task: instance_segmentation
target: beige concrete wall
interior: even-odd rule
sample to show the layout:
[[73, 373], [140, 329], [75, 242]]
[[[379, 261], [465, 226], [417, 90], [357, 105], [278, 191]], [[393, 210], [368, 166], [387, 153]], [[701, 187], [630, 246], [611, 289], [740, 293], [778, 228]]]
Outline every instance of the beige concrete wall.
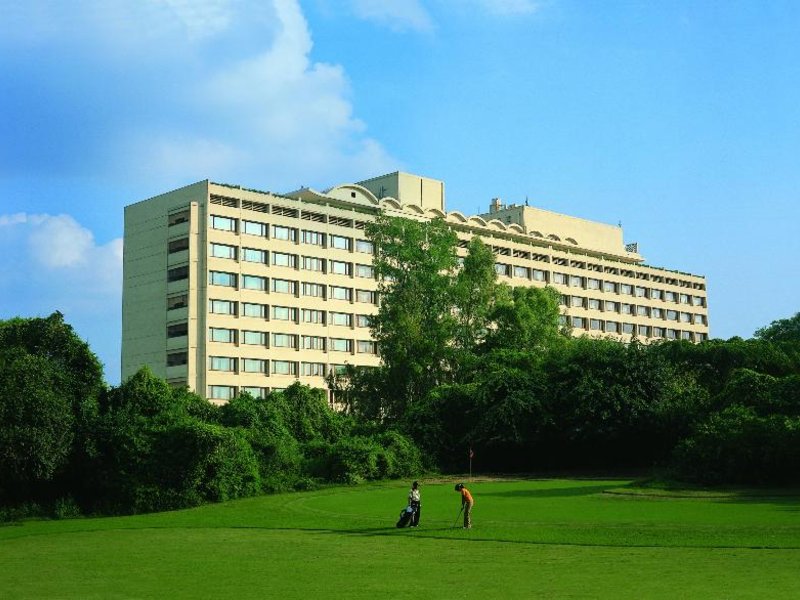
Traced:
[[415, 204], [426, 209], [433, 209], [444, 211], [445, 203], [445, 187], [442, 181], [402, 172], [393, 173], [359, 182], [357, 184], [369, 189], [377, 198], [390, 197], [395, 198], [403, 204]]
[[[421, 220], [437, 216], [437, 211], [425, 212], [418, 204], [385, 202], [378, 206], [356, 186], [339, 186], [328, 195], [305, 189], [290, 197], [203, 182], [126, 208], [123, 307], [123, 377], [129, 376], [145, 363], [175, 383], [185, 383], [202, 395], [211, 396], [212, 385], [281, 390], [296, 381], [324, 389], [323, 375], [303, 375], [303, 364], [322, 363], [325, 372], [343, 363], [368, 366], [379, 365], [379, 356], [359, 351], [359, 342], [370, 342], [369, 328], [357, 326], [357, 316], [376, 313], [375, 303], [357, 301], [357, 291], [375, 292], [377, 281], [357, 275], [358, 265], [371, 266], [372, 255], [357, 251], [357, 241], [366, 239], [364, 225], [381, 213]], [[577, 318], [574, 335], [607, 336], [626, 341], [635, 336], [647, 343], [668, 337], [668, 331], [697, 342], [708, 336], [708, 311], [704, 277], [639, 264], [642, 258], [622, 249], [622, 229], [527, 207], [510, 207], [484, 216], [488, 220], [502, 215], [517, 223], [535, 223], [560, 241], [534, 236], [529, 231], [450, 213], [446, 219], [461, 239], [460, 255], [471, 237], [478, 234], [495, 252], [500, 281], [513, 285], [553, 286], [565, 297], [564, 314], [570, 322]], [[238, 285], [232, 288], [208, 283], [211, 271], [235, 274]], [[210, 300], [231, 301], [238, 307], [235, 316], [210, 313]], [[211, 370], [211, 357], [227, 357], [237, 360], [236, 372]], [[188, 264], [189, 280], [167, 284], [167, 269]], [[242, 252], [247, 248], [269, 252], [269, 265], [245, 261]], [[168, 227], [169, 212], [189, 206], [189, 222]], [[184, 291], [188, 296], [188, 306], [167, 311], [167, 296]], [[269, 360], [268, 373], [245, 373], [244, 360]], [[245, 303], [266, 305], [270, 311], [263, 319], [242, 314]], [[184, 337], [166, 339], [166, 326], [186, 321], [189, 333]], [[189, 364], [166, 368], [166, 354], [186, 350]], [[272, 341], [273, 334], [297, 336], [297, 348], [278, 348]], [[235, 220], [236, 231], [224, 231], [211, 227], [212, 215]], [[243, 276], [264, 277], [269, 282], [266, 290], [245, 289]], [[326, 349], [302, 349], [301, 335], [325, 338]], [[210, 250], [213, 243], [235, 248], [236, 258], [213, 257]], [[211, 340], [211, 328], [235, 330], [235, 340], [228, 342]], [[267, 225], [269, 236], [254, 235], [244, 232], [245, 221]], [[303, 284], [324, 284], [326, 299], [303, 294]], [[287, 375], [271, 372], [276, 360], [295, 364], [298, 372]], [[302, 321], [303, 309], [325, 313], [325, 325]], [[268, 344], [243, 344], [245, 331], [267, 334]], [[167, 253], [169, 241], [189, 236], [189, 249]], [[297, 287], [293, 293], [282, 293], [271, 288], [275, 280], [287, 280]], [[289, 321], [274, 318], [273, 308], [282, 306], [297, 312]], [[325, 262], [326, 272], [305, 269], [304, 257]], [[323, 247], [303, 240], [304, 230], [326, 237]], [[273, 229], [276, 225], [295, 232], [292, 241], [277, 239]], [[342, 300], [331, 297], [332, 286], [350, 290], [351, 298]], [[275, 265], [276, 253], [294, 257], [292, 266]], [[332, 318], [335, 313], [351, 315], [350, 325], [336, 325]], [[349, 350], [333, 350], [333, 340], [349, 340]], [[333, 273], [334, 262], [348, 264], [349, 274]], [[349, 240], [348, 248], [336, 248], [332, 236]], [[564, 242], [572, 236], [579, 246]], [[398, 187], [397, 195], [412, 196]], [[394, 176], [398, 184], [407, 179]]]

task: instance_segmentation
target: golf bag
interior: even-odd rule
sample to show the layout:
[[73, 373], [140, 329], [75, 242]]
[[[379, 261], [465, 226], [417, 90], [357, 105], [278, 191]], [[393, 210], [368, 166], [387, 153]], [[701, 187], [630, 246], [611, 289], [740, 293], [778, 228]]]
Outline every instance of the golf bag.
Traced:
[[399, 528], [407, 527], [412, 521], [415, 511], [413, 507], [409, 505], [402, 510], [400, 514], [399, 519], [396, 524], [396, 527]]

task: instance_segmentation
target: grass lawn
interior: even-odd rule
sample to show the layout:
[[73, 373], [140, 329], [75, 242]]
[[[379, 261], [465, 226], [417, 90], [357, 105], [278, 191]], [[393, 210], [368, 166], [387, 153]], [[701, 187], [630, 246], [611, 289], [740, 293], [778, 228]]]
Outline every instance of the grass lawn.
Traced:
[[621, 480], [477, 480], [468, 485], [475, 498], [472, 531], [452, 528], [461, 503], [451, 481], [422, 481], [422, 515], [420, 528], [398, 530], [393, 526], [404, 503], [410, 481], [254, 498], [189, 510], [129, 517], [27, 522], [0, 527], [0, 598], [341, 598], [672, 598], [800, 598], [800, 496], [641, 489]]

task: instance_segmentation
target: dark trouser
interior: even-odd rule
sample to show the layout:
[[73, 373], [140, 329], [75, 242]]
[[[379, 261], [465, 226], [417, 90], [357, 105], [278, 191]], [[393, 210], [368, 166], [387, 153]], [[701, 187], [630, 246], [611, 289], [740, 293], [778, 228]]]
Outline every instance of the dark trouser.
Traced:
[[414, 510], [410, 526], [418, 526], [420, 518], [421, 510], [421, 502], [411, 502], [411, 506]]
[[463, 518], [464, 528], [471, 528], [471, 512], [473, 503], [468, 501], [463, 504]]

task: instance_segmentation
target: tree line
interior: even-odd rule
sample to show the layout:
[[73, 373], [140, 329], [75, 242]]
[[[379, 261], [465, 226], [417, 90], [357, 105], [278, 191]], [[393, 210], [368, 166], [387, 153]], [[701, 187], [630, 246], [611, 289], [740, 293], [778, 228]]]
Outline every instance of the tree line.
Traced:
[[673, 478], [702, 483], [797, 484], [800, 471], [800, 313], [758, 330], [752, 339], [711, 340], [698, 344], [670, 340], [648, 345], [574, 336], [560, 324], [559, 294], [553, 288], [511, 287], [498, 283], [492, 250], [475, 237], [460, 260], [456, 235], [443, 222], [382, 218], [369, 226], [381, 302], [371, 324], [382, 358], [381, 366], [372, 369], [351, 367], [327, 380], [337, 408], [329, 407], [325, 392], [297, 384], [260, 400], [243, 393], [220, 408], [184, 388], [174, 389], [145, 368], [117, 387], [106, 386], [98, 359], [57, 312], [47, 318], [0, 320], [0, 519], [29, 514], [65, 516], [84, 513], [121, 514], [171, 509], [268, 492], [303, 489], [330, 482], [345, 483], [414, 476], [424, 471], [464, 472], [470, 447], [479, 470], [505, 472], [575, 469], [614, 470], [657, 466]]

